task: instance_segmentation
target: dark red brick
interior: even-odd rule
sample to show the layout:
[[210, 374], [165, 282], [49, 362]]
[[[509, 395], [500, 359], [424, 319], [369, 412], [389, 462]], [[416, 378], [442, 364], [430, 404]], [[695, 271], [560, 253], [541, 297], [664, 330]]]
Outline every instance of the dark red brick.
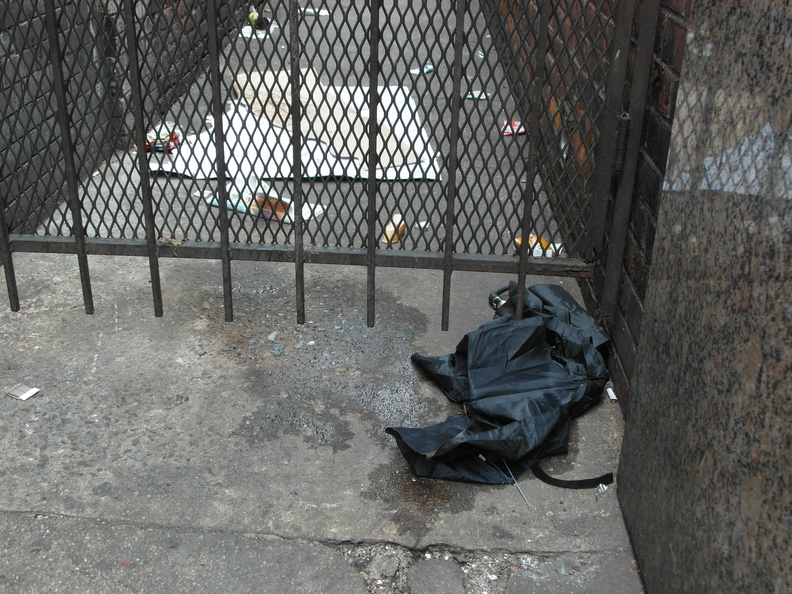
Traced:
[[604, 267], [603, 262], [599, 261], [595, 264], [595, 268], [592, 281], [592, 289], [597, 299], [599, 299], [603, 293], [605, 281], [604, 278]]
[[648, 156], [652, 161], [661, 171], [665, 171], [671, 140], [671, 127], [668, 121], [664, 118], [656, 111], [648, 109], [645, 115], [643, 139], [643, 146]]
[[658, 58], [666, 63], [678, 73], [681, 71], [682, 62], [686, 41], [687, 31], [684, 25], [675, 17], [666, 12], [661, 13], [658, 25], [658, 34], [656, 38], [655, 52]]
[[606, 360], [614, 390], [618, 399], [618, 403], [623, 415], [627, 415], [631, 389], [631, 378], [627, 376], [626, 372], [619, 356], [612, 345], [608, 348]]
[[618, 307], [615, 313], [613, 322], [610, 329], [611, 338], [617, 351], [627, 377], [629, 378], [633, 377], [637, 355], [637, 344], [624, 317]]
[[679, 84], [679, 76], [659, 60], [653, 61], [648, 98], [649, 103], [662, 115], [669, 121], [673, 119]]
[[662, 6], [667, 7], [673, 10], [681, 16], [686, 18], [690, 17], [693, 1], [694, 0], [663, 0]]
[[644, 201], [636, 197], [631, 210], [630, 229], [644, 256], [645, 261], [650, 265], [656, 230], [656, 219]]
[[642, 303], [645, 299], [648, 282], [649, 269], [643, 253], [640, 247], [631, 232], [627, 231], [626, 238], [624, 256], [623, 262], [624, 268], [632, 282], [639, 299]]
[[643, 304], [639, 298], [629, 278], [622, 274], [619, 293], [618, 306], [627, 325], [630, 331], [631, 336], [636, 337], [640, 336], [641, 327], [643, 312]]
[[661, 172], [647, 159], [645, 153], [639, 157], [635, 187], [636, 196], [644, 202], [656, 218], [659, 210], [659, 204], [663, 178]]

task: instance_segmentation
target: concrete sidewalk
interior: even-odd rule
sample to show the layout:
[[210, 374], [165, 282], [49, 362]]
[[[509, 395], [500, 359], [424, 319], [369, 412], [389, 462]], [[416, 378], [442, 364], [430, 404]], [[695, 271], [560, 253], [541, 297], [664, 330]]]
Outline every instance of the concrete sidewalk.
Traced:
[[[265, 263], [233, 263], [235, 322], [224, 323], [219, 262], [175, 260], [161, 261], [166, 316], [155, 319], [145, 259], [90, 257], [96, 314], [85, 316], [74, 256], [17, 254], [15, 258], [23, 311], [1, 310], [0, 384], [23, 382], [43, 391], [26, 403], [4, 396], [0, 401], [0, 520], [4, 553], [0, 558], [0, 588], [15, 592], [476, 592], [642, 592], [613, 485], [607, 492], [561, 490], [526, 476], [519, 481], [528, 505], [514, 486], [487, 486], [413, 478], [385, 426], [426, 426], [460, 411], [410, 365], [409, 356], [417, 351], [433, 355], [449, 354], [463, 335], [493, 317], [485, 301], [489, 291], [510, 279], [495, 275], [454, 273], [451, 331], [440, 332], [441, 275], [429, 271], [378, 270], [377, 325], [365, 326], [365, 270], [356, 268], [308, 267], [306, 273], [307, 324], [296, 326], [292, 265]], [[546, 462], [546, 470], [563, 478], [582, 478], [616, 470], [622, 421], [618, 406], [605, 401], [575, 422], [570, 454]], [[577, 296], [574, 280], [562, 284]]]

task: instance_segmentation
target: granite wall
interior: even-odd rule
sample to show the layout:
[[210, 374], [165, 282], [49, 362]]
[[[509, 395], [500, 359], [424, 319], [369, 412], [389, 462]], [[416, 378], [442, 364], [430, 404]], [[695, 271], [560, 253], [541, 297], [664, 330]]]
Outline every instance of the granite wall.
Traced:
[[789, 427], [792, 416], [792, 352], [789, 335], [792, 319], [792, 16], [788, 3], [766, 0], [751, 3], [717, 0], [699, 0], [692, 7], [650, 270], [631, 403], [628, 411], [618, 482], [620, 499], [648, 592], [792, 592], [792, 436]]

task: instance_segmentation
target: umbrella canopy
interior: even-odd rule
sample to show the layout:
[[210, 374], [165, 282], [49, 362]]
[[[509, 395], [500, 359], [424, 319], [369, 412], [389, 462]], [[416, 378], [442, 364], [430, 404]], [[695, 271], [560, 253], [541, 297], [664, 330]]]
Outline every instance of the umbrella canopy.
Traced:
[[608, 374], [603, 358], [597, 348], [607, 340], [602, 330], [563, 288], [553, 285], [536, 285], [526, 291], [524, 318], [518, 320], [508, 313], [468, 334], [461, 340], [453, 354], [437, 357], [413, 354], [412, 361], [427, 373], [450, 400], [463, 405], [465, 414], [451, 416], [445, 422], [424, 428], [387, 428], [417, 476], [488, 483], [509, 483], [543, 457], [567, 452], [570, 420], [584, 412], [600, 399]]

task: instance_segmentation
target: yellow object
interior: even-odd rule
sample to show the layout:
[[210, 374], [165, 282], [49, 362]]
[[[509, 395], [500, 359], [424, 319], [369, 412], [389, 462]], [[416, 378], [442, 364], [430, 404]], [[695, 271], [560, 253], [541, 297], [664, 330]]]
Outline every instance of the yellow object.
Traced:
[[[535, 234], [530, 234], [528, 240], [528, 255], [535, 257], [540, 257], [549, 256], [547, 257], [558, 256], [562, 252], [563, 248], [560, 244], [555, 244], [546, 239]], [[515, 247], [519, 250], [522, 244], [522, 237], [516, 237], [514, 241]]]
[[[541, 246], [543, 248], [547, 248], [552, 247], [552, 244], [547, 240], [534, 234], [530, 234], [528, 239], [529, 247], [537, 248]], [[514, 241], [516, 247], [520, 249], [522, 242], [522, 237], [516, 237]]]
[[249, 14], [249, 21], [251, 25], [255, 27], [259, 17], [259, 13], [256, 11], [251, 11]]
[[381, 243], [392, 244], [398, 243], [402, 237], [406, 234], [407, 227], [400, 215], [394, 215], [386, 226], [383, 234], [381, 238]]

